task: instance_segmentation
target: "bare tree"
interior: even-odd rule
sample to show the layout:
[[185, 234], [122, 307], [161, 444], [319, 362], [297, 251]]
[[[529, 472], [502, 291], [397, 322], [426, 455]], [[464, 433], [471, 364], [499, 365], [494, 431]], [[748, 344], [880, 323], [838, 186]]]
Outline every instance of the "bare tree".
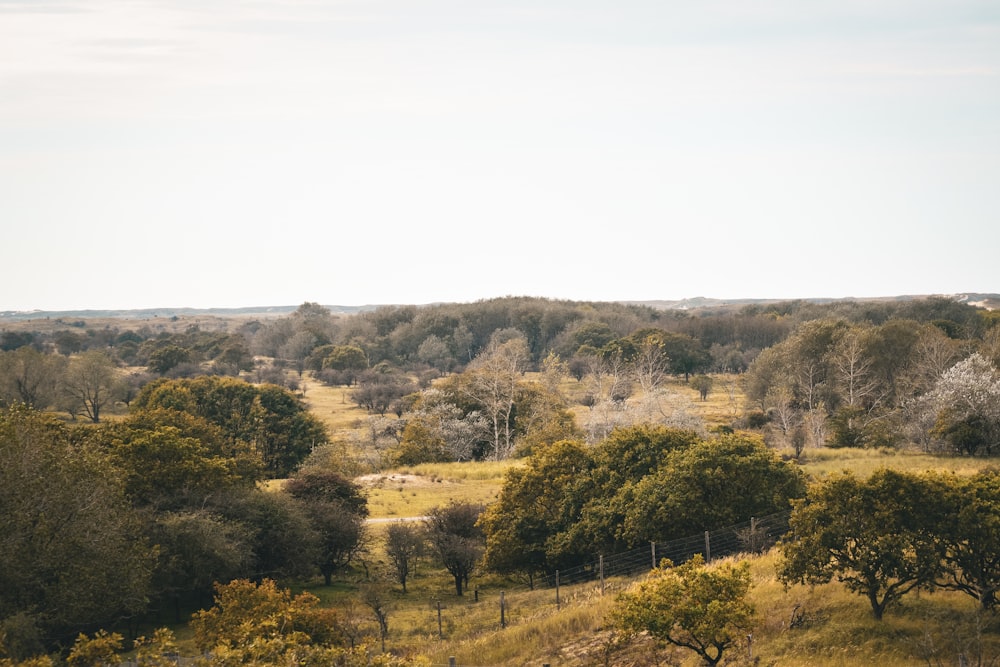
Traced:
[[407, 593], [407, 581], [413, 570], [418, 559], [423, 555], [425, 544], [422, 527], [404, 523], [392, 523], [387, 527], [386, 540], [386, 554], [394, 569], [397, 581], [401, 584], [403, 592]]
[[499, 343], [494, 341], [479, 355], [473, 360], [467, 373], [468, 381], [466, 390], [472, 398], [483, 406], [485, 415], [492, 427], [492, 460], [503, 460], [509, 456], [514, 446], [514, 434], [513, 413], [516, 400], [518, 383], [526, 370], [529, 353], [527, 342], [521, 337]]
[[631, 364], [636, 380], [644, 393], [653, 392], [662, 384], [668, 373], [670, 361], [662, 337], [651, 333], [638, 342], [635, 355], [631, 360]]
[[64, 388], [70, 403], [71, 411], [79, 410], [95, 423], [99, 423], [102, 409], [114, 399], [114, 394], [118, 381], [118, 376], [115, 365], [108, 355], [101, 351], [91, 350], [71, 359], [64, 380]]
[[371, 611], [378, 625], [382, 652], [385, 653], [385, 643], [389, 630], [389, 597], [385, 586], [377, 581], [369, 581], [362, 587], [361, 596], [362, 601]]

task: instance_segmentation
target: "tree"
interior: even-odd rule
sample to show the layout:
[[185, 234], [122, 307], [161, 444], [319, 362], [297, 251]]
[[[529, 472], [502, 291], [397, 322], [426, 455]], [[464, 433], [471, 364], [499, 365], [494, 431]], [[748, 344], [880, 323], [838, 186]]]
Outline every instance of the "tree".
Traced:
[[239, 379], [210, 376], [188, 379], [161, 379], [146, 385], [134, 401], [133, 411], [160, 408], [184, 412], [200, 417], [221, 428], [227, 439], [236, 450], [248, 447], [262, 459], [269, 476], [286, 477], [305, 459], [315, 446], [325, 444], [328, 440], [325, 428], [296, 395], [280, 386], [268, 384], [256, 386]]
[[190, 350], [181, 346], [172, 344], [160, 346], [150, 353], [147, 368], [149, 372], [164, 375], [182, 364], [190, 363], [192, 359]]
[[713, 381], [710, 376], [702, 374], [696, 376], [691, 379], [691, 386], [698, 392], [700, 397], [703, 402], [707, 400], [707, 396], [711, 392], [713, 385]]
[[468, 382], [463, 385], [471, 398], [482, 405], [484, 414], [492, 426], [493, 440], [490, 458], [494, 460], [506, 459], [512, 452], [514, 444], [514, 413], [517, 385], [526, 368], [528, 357], [528, 345], [522, 337], [502, 342], [493, 341], [483, 352], [474, 359], [466, 373]]
[[743, 640], [752, 630], [759, 619], [753, 606], [747, 598], [751, 585], [749, 563], [745, 561], [737, 565], [729, 562], [707, 568], [699, 554], [685, 564], [675, 567], [667, 560], [652, 572], [647, 579], [634, 585], [619, 596], [613, 615], [616, 625], [628, 635], [646, 632], [658, 640], [694, 651], [709, 666], [719, 664], [725, 651]]
[[792, 500], [804, 496], [806, 488], [804, 475], [797, 467], [783, 460], [758, 437], [743, 433], [735, 433], [698, 441], [686, 448], [670, 452], [655, 471], [621, 487], [607, 503], [610, 508], [621, 508], [622, 521], [616, 528], [627, 546], [632, 547], [651, 541], [665, 541], [787, 510]]
[[666, 349], [666, 332], [654, 329], [645, 329], [630, 335], [634, 351], [629, 360], [632, 369], [638, 383], [643, 392], [650, 393], [656, 390], [663, 382], [670, 368], [671, 360]]
[[285, 484], [285, 491], [302, 503], [318, 536], [317, 564], [327, 586], [331, 584], [332, 576], [335, 571], [349, 563], [363, 545], [364, 519], [368, 515], [367, 500], [363, 495], [359, 486], [335, 472], [315, 469], [310, 469], [299, 472]]
[[475, 504], [453, 501], [446, 505], [433, 508], [425, 520], [428, 538], [440, 562], [453, 577], [457, 595], [462, 597], [464, 589], [483, 551], [483, 533], [478, 524], [478, 519], [484, 508]]
[[986, 359], [976, 352], [966, 359], [956, 364], [942, 375], [931, 392], [923, 397], [923, 401], [937, 416], [932, 434], [949, 443], [954, 451], [972, 455], [982, 452], [989, 454], [993, 446], [1000, 441], [1000, 372]]
[[486, 508], [480, 519], [486, 542], [483, 562], [488, 570], [503, 573], [523, 573], [531, 579], [535, 573], [549, 571], [562, 566], [578, 564], [580, 556], [575, 546], [562, 538], [579, 519], [584, 504], [592, 495], [584, 490], [592, 487], [591, 476], [594, 463], [589, 449], [577, 442], [560, 441], [536, 449], [523, 465], [507, 469], [498, 499]]
[[183, 435], [177, 427], [168, 425], [153, 429], [139, 428], [128, 422], [112, 425], [93, 436], [94, 440], [101, 443], [121, 473], [126, 493], [134, 505], [170, 509], [203, 504], [206, 498], [234, 487], [247, 485], [254, 480], [244, 480], [240, 475], [237, 461], [210, 451], [198, 438]]
[[148, 533], [158, 546], [158, 561], [153, 580], [155, 601], [172, 605], [176, 622], [181, 622], [180, 613], [183, 601], [200, 607], [210, 600], [215, 582], [227, 582], [252, 572], [253, 552], [252, 534], [248, 527], [204, 509], [194, 509], [162, 513], [157, 515]]
[[362, 374], [359, 380], [359, 386], [351, 392], [351, 398], [355, 403], [364, 408], [371, 414], [385, 415], [387, 411], [394, 410], [398, 414], [402, 413], [401, 404], [401, 398], [418, 390], [411, 380], [400, 373], [377, 368]]
[[422, 532], [419, 527], [403, 523], [392, 523], [387, 527], [385, 552], [392, 566], [396, 579], [402, 587], [403, 593], [407, 593], [407, 582], [416, 562], [424, 554], [425, 542]]
[[369, 609], [372, 613], [379, 627], [379, 636], [383, 653], [385, 652], [385, 643], [389, 630], [389, 616], [390, 612], [387, 592], [382, 584], [370, 581], [363, 585], [361, 592], [361, 597], [362, 601]]
[[117, 652], [121, 650], [123, 638], [119, 633], [111, 633], [101, 630], [90, 639], [82, 632], [77, 638], [66, 659], [67, 667], [100, 667], [117, 662]]
[[62, 356], [42, 353], [29, 346], [24, 346], [14, 350], [0, 353], [0, 406], [11, 406], [18, 402], [40, 409], [45, 409], [56, 402], [57, 391], [67, 362]]
[[355, 345], [337, 345], [332, 347], [324, 357], [321, 363], [321, 368], [328, 369], [326, 368], [342, 371], [351, 371], [358, 372], [368, 367], [369, 363], [368, 358], [363, 349]]
[[960, 591], [975, 599], [983, 610], [995, 609], [997, 605], [997, 594], [1000, 589], [1000, 471], [990, 468], [968, 478], [943, 478], [942, 487], [946, 489], [947, 512], [943, 514], [944, 522], [939, 529], [945, 544], [945, 570], [939, 585], [943, 588]]
[[140, 522], [126, 500], [118, 475], [99, 452], [85, 443], [73, 444], [69, 430], [56, 420], [23, 406], [0, 413], [0, 592], [0, 627], [10, 618], [21, 615], [26, 633], [36, 633], [47, 645], [70, 638], [84, 628], [111, 624], [144, 611], [156, 552], [140, 534]]
[[683, 375], [686, 383], [692, 374], [698, 373], [707, 369], [711, 363], [711, 356], [699, 340], [685, 334], [667, 333], [662, 342], [664, 352], [669, 360], [671, 372], [677, 375]]
[[216, 586], [215, 606], [194, 614], [191, 623], [196, 644], [201, 651], [233, 656], [241, 654], [245, 658], [234, 662], [254, 662], [258, 664], [286, 664], [280, 657], [293, 648], [313, 644], [329, 646], [342, 646], [345, 642], [334, 612], [320, 608], [318, 598], [307, 592], [294, 596], [286, 589], [280, 589], [272, 579], [264, 579], [258, 584], [244, 579]]
[[779, 569], [779, 578], [786, 583], [823, 584], [835, 577], [851, 591], [866, 596], [875, 619], [880, 620], [887, 609], [913, 589], [931, 587], [942, 572], [943, 547], [936, 528], [942, 524], [946, 493], [933, 479], [882, 469], [863, 481], [848, 473], [835, 475], [813, 485], [804, 499], [796, 503], [790, 519], [791, 533], [780, 545], [783, 559]]
[[96, 350], [90, 350], [70, 359], [63, 385], [73, 410], [80, 409], [94, 423], [98, 423], [103, 409], [114, 397], [114, 392], [118, 382], [118, 375], [113, 361], [103, 352]]
[[340, 504], [344, 510], [364, 517], [368, 516], [367, 498], [364, 494], [361, 486], [337, 472], [315, 468], [306, 468], [299, 471], [285, 482], [284, 490], [297, 499], [309, 502], [324, 502]]
[[314, 576], [320, 558], [319, 554], [321, 537], [313, 525], [312, 519], [300, 502], [286, 494], [265, 492], [255, 489], [243, 491], [234, 491], [214, 500], [207, 508], [223, 520], [239, 524], [245, 529], [251, 556], [245, 576], [258, 581], [264, 578], [285, 579]]

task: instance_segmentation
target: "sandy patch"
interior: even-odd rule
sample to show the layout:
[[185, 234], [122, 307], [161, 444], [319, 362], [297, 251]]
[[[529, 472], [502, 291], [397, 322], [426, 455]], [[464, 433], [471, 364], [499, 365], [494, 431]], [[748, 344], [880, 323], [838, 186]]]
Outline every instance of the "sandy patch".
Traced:
[[411, 474], [396, 473], [380, 474], [376, 473], [358, 477], [354, 480], [362, 486], [370, 488], [376, 488], [404, 486], [408, 488], [417, 488], [447, 484], [448, 482], [439, 478], [434, 478]]

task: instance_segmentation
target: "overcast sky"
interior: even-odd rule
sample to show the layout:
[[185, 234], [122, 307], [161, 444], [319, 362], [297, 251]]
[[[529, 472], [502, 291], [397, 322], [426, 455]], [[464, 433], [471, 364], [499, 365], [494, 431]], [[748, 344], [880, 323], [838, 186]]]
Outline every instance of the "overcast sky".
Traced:
[[0, 310], [284, 305], [461, 302], [508, 295], [591, 300], [833, 297], [1000, 291], [1000, 4], [994, 0], [694, 0], [171, 0], [0, 0]]

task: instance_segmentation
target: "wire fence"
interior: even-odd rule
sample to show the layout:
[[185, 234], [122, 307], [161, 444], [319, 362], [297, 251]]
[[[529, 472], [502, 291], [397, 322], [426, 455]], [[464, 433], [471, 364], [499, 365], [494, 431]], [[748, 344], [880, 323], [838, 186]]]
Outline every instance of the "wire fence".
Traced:
[[[768, 550], [789, 531], [790, 510], [755, 518], [748, 521], [686, 537], [641, 547], [607, 556], [597, 556], [591, 561], [579, 566], [536, 577], [530, 585], [504, 587], [499, 593], [499, 628], [507, 627], [510, 607], [517, 602], [510, 596], [546, 588], [555, 590], [554, 603], [558, 609], [560, 603], [560, 587], [600, 582], [602, 595], [604, 579], [638, 577], [661, 565], [665, 559], [676, 565], [681, 564], [700, 554], [706, 562], [733, 555], [761, 553]], [[471, 667], [470, 663], [456, 663], [452, 657], [447, 667]], [[480, 601], [480, 592], [475, 590], [476, 602]], [[494, 596], [484, 592], [483, 601]], [[438, 606], [438, 621], [440, 634], [440, 606]], [[446, 667], [442, 664], [434, 663], [431, 667]]]
[[586, 564], [544, 575], [536, 579], [536, 586], [551, 587], [594, 581], [601, 577], [636, 576], [652, 569], [666, 559], [675, 564], [680, 564], [700, 553], [706, 561], [741, 553], [760, 553], [768, 549], [789, 530], [788, 521], [791, 511], [785, 511], [737, 524], [661, 543], [654, 542], [647, 546], [607, 556], [597, 556]]

